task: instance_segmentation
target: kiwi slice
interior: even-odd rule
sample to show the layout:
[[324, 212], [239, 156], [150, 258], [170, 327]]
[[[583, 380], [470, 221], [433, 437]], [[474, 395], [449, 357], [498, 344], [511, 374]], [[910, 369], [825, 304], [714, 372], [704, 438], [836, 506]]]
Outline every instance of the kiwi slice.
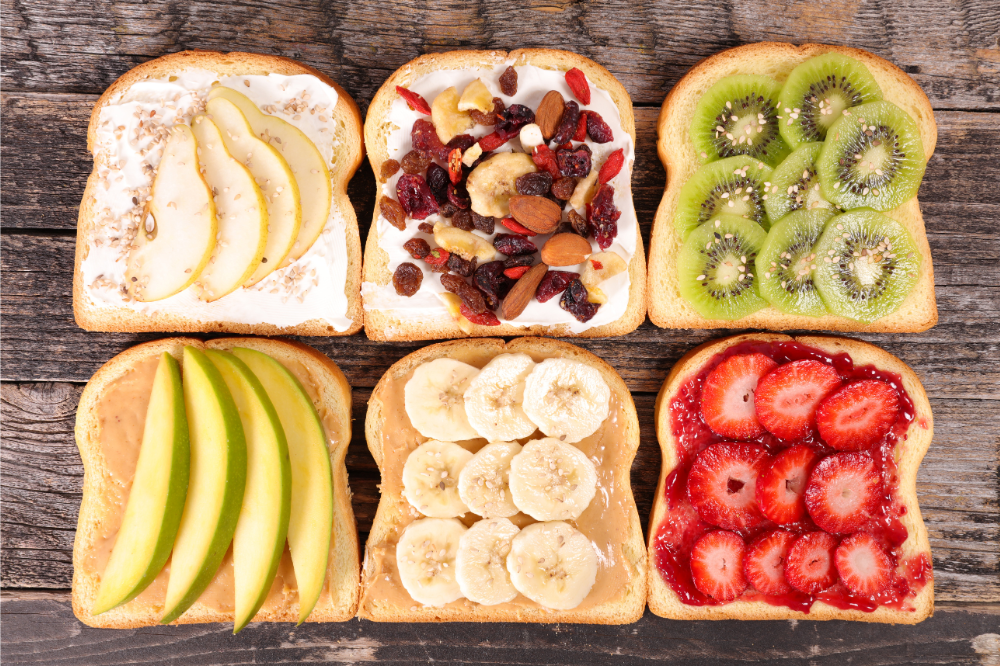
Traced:
[[744, 156], [738, 156], [717, 161], [702, 167], [691, 176], [681, 189], [674, 219], [674, 225], [682, 240], [695, 228], [726, 213], [752, 220], [766, 230], [770, 223], [764, 207], [765, 184], [771, 181], [772, 169], [761, 161]]
[[759, 292], [771, 305], [788, 314], [815, 316], [826, 314], [826, 309], [815, 287], [812, 276], [817, 257], [814, 247], [824, 229], [826, 221], [834, 215], [833, 211], [827, 208], [810, 210], [799, 210], [788, 214], [772, 226], [756, 260], [756, 272], [759, 283]]
[[678, 281], [681, 296], [691, 304], [698, 313], [707, 319], [735, 320], [744, 317], [768, 304], [758, 293], [755, 259], [767, 236], [763, 229], [752, 221], [732, 216], [726, 216], [701, 225], [692, 231], [683, 245], [678, 256]]
[[776, 167], [790, 150], [779, 132], [778, 102], [781, 85], [771, 77], [756, 75], [735, 75], [721, 79], [705, 92], [697, 104], [691, 126], [691, 136], [697, 152], [703, 163], [738, 155], [746, 155]]
[[880, 101], [855, 107], [846, 112], [830, 129], [817, 163], [822, 190], [827, 199], [845, 210], [864, 207], [885, 211], [896, 207], [914, 196], [919, 188], [926, 166], [922, 143], [918, 127], [907, 113], [890, 102]]
[[837, 215], [828, 221], [813, 251], [817, 255], [813, 275], [813, 280], [823, 302], [831, 313], [866, 323], [870, 323], [895, 311], [913, 288], [918, 278], [922, 259], [910, 235], [902, 225], [887, 216], [872, 210], [860, 209]]
[[824, 141], [829, 129], [843, 114], [846, 109], [882, 99], [881, 89], [865, 65], [855, 59], [836, 53], [828, 53], [808, 59], [793, 69], [781, 90], [779, 98], [780, 121], [779, 126], [780, 134], [789, 145], [794, 148], [805, 142]]
[[816, 163], [823, 146], [821, 142], [804, 143], [789, 154], [773, 172], [770, 187], [764, 198], [764, 206], [770, 220], [776, 221], [793, 211], [802, 209], [809, 210], [833, 207], [823, 194], [819, 179]]

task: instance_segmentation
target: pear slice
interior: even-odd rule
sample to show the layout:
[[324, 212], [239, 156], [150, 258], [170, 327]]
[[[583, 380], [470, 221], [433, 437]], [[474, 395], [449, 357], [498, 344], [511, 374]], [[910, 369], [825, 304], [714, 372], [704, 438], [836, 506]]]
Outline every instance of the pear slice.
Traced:
[[313, 244], [323, 230], [330, 213], [332, 190], [329, 171], [322, 155], [306, 134], [293, 125], [277, 117], [263, 113], [254, 102], [240, 92], [224, 86], [216, 86], [209, 92], [208, 99], [219, 98], [227, 99], [238, 107], [247, 119], [257, 136], [277, 149], [287, 161], [297, 183], [301, 200], [302, 220], [298, 236], [282, 266], [290, 264], [304, 254]]
[[198, 143], [198, 155], [201, 169], [212, 191], [217, 209], [218, 231], [216, 248], [209, 262], [195, 284], [201, 299], [210, 302], [229, 294], [249, 279], [260, 263], [266, 246], [268, 217], [266, 201], [249, 170], [228, 153], [221, 133], [216, 125], [202, 113], [193, 118], [191, 127]]
[[178, 362], [169, 354], [163, 352], [156, 370], [146, 412], [140, 451], [122, 522], [112, 552], [102, 576], [97, 598], [91, 612], [97, 615], [127, 602], [142, 592], [162, 570], [170, 554], [178, 528], [187, 492], [189, 476], [189, 435]]
[[207, 114], [220, 129], [229, 153], [246, 165], [265, 198], [268, 215], [268, 232], [264, 255], [260, 264], [243, 286], [252, 286], [280, 267], [290, 251], [297, 237], [301, 224], [301, 212], [300, 197], [296, 181], [287, 162], [276, 149], [258, 138], [243, 113], [230, 101], [218, 97], [207, 102]]
[[197, 145], [190, 126], [178, 125], [172, 128], [152, 184], [151, 197], [129, 254], [125, 274], [127, 290], [137, 301], [146, 302], [164, 299], [185, 289], [198, 278], [208, 263], [216, 243], [217, 226], [216, 211], [209, 186], [200, 172], [196, 151]]

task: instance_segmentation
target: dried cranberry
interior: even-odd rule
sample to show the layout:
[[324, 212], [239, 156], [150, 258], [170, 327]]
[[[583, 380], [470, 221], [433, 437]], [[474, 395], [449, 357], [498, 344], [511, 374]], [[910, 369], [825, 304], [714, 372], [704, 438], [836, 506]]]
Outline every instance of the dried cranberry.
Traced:
[[452, 138], [446, 145], [450, 152], [457, 148], [463, 153], [476, 143], [476, 139], [472, 136], [468, 134], [459, 134]]
[[532, 159], [537, 168], [549, 173], [555, 179], [561, 176], [555, 155], [551, 149], [544, 144], [540, 144], [533, 149], [532, 154]]
[[427, 170], [427, 183], [435, 198], [440, 205], [448, 200], [447, 193], [447, 189], [450, 182], [449, 172], [439, 165], [435, 163], [429, 166]]
[[585, 105], [589, 104], [591, 99], [591, 91], [585, 75], [582, 71], [577, 68], [572, 68], [565, 73], [565, 80], [574, 93], [575, 96]]
[[566, 201], [570, 199], [577, 185], [577, 179], [572, 177], [562, 177], [555, 181], [551, 188], [551, 192], [554, 197], [561, 201]]
[[483, 296], [478, 290], [467, 282], [462, 278], [456, 275], [447, 274], [440, 277], [441, 284], [450, 292], [456, 294], [469, 309], [474, 313], [479, 314], [487, 310], [487, 306]]
[[614, 188], [610, 185], [604, 183], [599, 189], [593, 200], [588, 206], [588, 217], [589, 229], [597, 241], [600, 248], [604, 250], [611, 246], [618, 232], [617, 221], [622, 213], [615, 207], [613, 199], [614, 195]]
[[624, 163], [623, 149], [617, 149], [608, 156], [599, 171], [598, 181], [601, 185], [610, 182], [620, 171]]
[[588, 293], [586, 288], [579, 279], [573, 279], [563, 293], [559, 303], [560, 307], [573, 315], [576, 319], [582, 323], [589, 321], [596, 313], [599, 308], [598, 304], [590, 303], [588, 299]]
[[467, 190], [463, 184], [455, 185], [449, 183], [447, 190], [447, 195], [449, 202], [456, 206], [460, 210], [467, 210], [471, 205], [471, 200]]
[[457, 213], [459, 209], [450, 201], [446, 201], [439, 205], [439, 214], [443, 217], [450, 218]]
[[421, 238], [414, 237], [404, 243], [404, 249], [415, 259], [423, 259], [429, 255], [431, 250], [427, 241]]
[[542, 279], [536, 291], [535, 298], [540, 302], [544, 303], [565, 290], [569, 284], [578, 278], [579, 274], [574, 272], [550, 270], [546, 274]]
[[494, 313], [487, 309], [481, 313], [475, 313], [463, 303], [459, 308], [461, 315], [474, 324], [488, 326], [499, 326], [501, 323]]
[[414, 124], [411, 131], [411, 141], [414, 150], [420, 151], [431, 155], [443, 161], [447, 160], [450, 150], [441, 142], [433, 125], [430, 121], [423, 119], [418, 119]]
[[470, 211], [471, 213], [473, 225], [476, 230], [488, 235], [493, 235], [495, 228], [495, 219], [491, 216], [482, 216], [474, 211]]
[[449, 269], [455, 273], [467, 277], [471, 277], [475, 271], [478, 261], [475, 257], [471, 260], [466, 260], [455, 253], [451, 253], [446, 264]]
[[597, 112], [591, 111], [587, 111], [587, 133], [594, 142], [600, 144], [607, 143], [613, 140], [613, 133], [609, 126]]
[[506, 269], [523, 266], [532, 266], [535, 262], [535, 255], [531, 254], [514, 256], [506, 258], [503, 262], [505, 270]]
[[472, 212], [468, 210], [458, 210], [452, 219], [451, 224], [455, 227], [465, 231], [472, 231], [474, 227], [472, 216]]
[[426, 181], [419, 175], [405, 174], [398, 179], [396, 186], [397, 197], [401, 206], [408, 216], [414, 219], [424, 219], [430, 215], [438, 212], [439, 206]]
[[571, 150], [557, 150], [556, 155], [557, 163], [561, 174], [565, 177], [574, 177], [583, 178], [590, 174], [591, 166], [591, 155], [590, 151], [586, 146], [582, 145], [575, 149]]
[[530, 123], [534, 122], [535, 116], [534, 112], [528, 107], [520, 104], [514, 104], [509, 107], [499, 116], [498, 121], [495, 126], [495, 132], [509, 139], [517, 135], [522, 127]]
[[588, 112], [581, 112], [580, 117], [578, 121], [576, 130], [572, 139], [573, 141], [582, 142], [586, 140], [587, 132], [587, 122]]
[[501, 91], [505, 96], [512, 97], [517, 93], [518, 75], [513, 66], [508, 66], [499, 79]]
[[404, 155], [399, 165], [406, 174], [422, 174], [428, 167], [432, 160], [429, 154], [416, 150], [412, 150]]
[[515, 281], [504, 275], [505, 265], [503, 261], [492, 261], [478, 267], [474, 274], [474, 283], [482, 294], [488, 305], [492, 309], [497, 309], [512, 287]]
[[539, 172], [528, 173], [518, 177], [515, 182], [517, 194], [542, 196], [548, 193], [553, 183], [553, 176], [544, 170]]
[[574, 232], [586, 238], [589, 234], [589, 229], [587, 221], [584, 217], [574, 210], [570, 210], [568, 214], [569, 223], [573, 231]]
[[537, 247], [527, 238], [521, 235], [509, 234], [498, 234], [494, 237], [493, 244], [496, 250], [505, 255], [510, 256], [517, 256], [527, 254], [531, 254], [537, 251]]
[[411, 297], [418, 291], [421, 285], [423, 277], [423, 272], [414, 264], [407, 262], [399, 265], [393, 275], [393, 285], [397, 294], [402, 296]]
[[406, 214], [399, 202], [384, 195], [380, 197], [379, 205], [380, 213], [391, 225], [400, 230], [405, 230], [406, 226]]
[[580, 115], [579, 105], [573, 100], [566, 102], [558, 129], [552, 139], [558, 146], [566, 143], [571, 140], [576, 131]]
[[418, 231], [428, 234], [433, 234], [433, 225], [427, 222], [423, 222], [418, 225]]
[[389, 159], [382, 163], [379, 181], [385, 183], [400, 170], [400, 163], [394, 159]]
[[397, 84], [396, 89], [397, 93], [404, 98], [410, 108], [426, 115], [431, 115], [431, 110], [427, 102], [421, 95]]

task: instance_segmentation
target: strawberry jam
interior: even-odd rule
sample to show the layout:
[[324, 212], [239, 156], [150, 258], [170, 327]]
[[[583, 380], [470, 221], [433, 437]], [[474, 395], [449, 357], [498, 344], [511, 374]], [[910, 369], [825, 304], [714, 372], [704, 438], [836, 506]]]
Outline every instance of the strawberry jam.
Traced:
[[[718, 435], [706, 425], [702, 412], [702, 389], [710, 372], [731, 356], [760, 353], [781, 365], [802, 360], [818, 360], [835, 368], [845, 384], [864, 379], [881, 380], [899, 392], [899, 410], [895, 423], [882, 438], [866, 450], [873, 460], [882, 482], [879, 507], [860, 531], [871, 534], [892, 561], [892, 582], [874, 597], [859, 597], [840, 581], [822, 592], [811, 595], [795, 590], [783, 595], [766, 595], [750, 587], [738, 598], [745, 601], [759, 601], [808, 613], [814, 601], [819, 600], [837, 608], [872, 612], [880, 606], [911, 611], [913, 598], [933, 577], [929, 555], [922, 554], [900, 562], [900, 547], [909, 535], [899, 519], [907, 509], [895, 498], [899, 480], [893, 452], [915, 418], [915, 408], [898, 375], [870, 366], [856, 367], [847, 352], [834, 355], [794, 341], [766, 342], [750, 340], [734, 345], [710, 359], [696, 374], [685, 381], [669, 406], [678, 463], [665, 480], [666, 515], [659, 527], [654, 541], [655, 563], [665, 581], [684, 603], [691, 605], [723, 605], [699, 591], [692, 576], [690, 558], [693, 544], [707, 532], [718, 529], [701, 518], [688, 497], [688, 475], [695, 457], [709, 445], [734, 441]], [[794, 441], [783, 441], [767, 432], [755, 438], [740, 440], [761, 446], [774, 456], [794, 444], [805, 444], [815, 448], [823, 459], [838, 452], [826, 445], [813, 427], [807, 435]], [[780, 527], [768, 519], [739, 531], [748, 545], [758, 535]], [[807, 514], [800, 522], [779, 526], [795, 534], [820, 530]]]

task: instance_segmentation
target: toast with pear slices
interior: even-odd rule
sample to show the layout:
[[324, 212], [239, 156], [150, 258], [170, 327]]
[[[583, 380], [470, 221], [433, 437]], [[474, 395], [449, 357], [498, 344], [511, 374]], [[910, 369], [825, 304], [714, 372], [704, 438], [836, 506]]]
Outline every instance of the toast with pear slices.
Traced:
[[654, 220], [650, 241], [647, 296], [649, 317], [655, 325], [665, 328], [757, 328], [776, 330], [804, 329], [812, 330], [887, 332], [917, 332], [927, 330], [937, 323], [937, 315], [931, 254], [917, 196], [884, 213], [907, 230], [922, 260], [917, 282], [895, 312], [868, 323], [831, 314], [812, 316], [786, 313], [770, 305], [735, 320], [710, 319], [703, 316], [681, 295], [678, 279], [679, 257], [683, 242], [673, 223], [682, 188], [701, 165], [690, 131], [696, 107], [703, 94], [720, 79], [733, 75], [766, 75], [783, 83], [796, 66], [815, 56], [831, 53], [847, 56], [863, 64], [880, 87], [885, 99], [903, 109], [915, 121], [923, 145], [925, 161], [933, 155], [937, 138], [937, 128], [929, 100], [918, 84], [897, 66], [867, 51], [834, 45], [763, 42], [735, 47], [715, 54], [696, 64], [673, 88], [663, 102], [657, 125], [657, 150], [668, 176], [663, 195]]
[[[637, 621], [644, 611], [647, 559], [630, 483], [630, 468], [639, 443], [638, 421], [629, 390], [614, 369], [593, 354], [562, 341], [528, 337], [505, 342], [500, 339], [451, 341], [428, 346], [401, 359], [389, 369], [372, 392], [365, 423], [366, 440], [381, 473], [381, 498], [365, 550], [358, 617], [377, 621], [412, 622], [557, 622], [620, 624]], [[482, 438], [473, 423], [491, 438]]]
[[89, 121], [87, 141], [95, 162], [79, 210], [73, 291], [74, 315], [79, 326], [90, 331], [135, 332], [156, 331], [325, 336], [354, 334], [364, 324], [360, 293], [362, 256], [356, 216], [345, 189], [364, 156], [361, 116], [356, 104], [343, 88], [312, 67], [284, 57], [235, 52], [185, 51], [150, 60], [123, 74], [97, 101]]
[[[157, 625], [163, 613], [170, 562], [143, 591], [130, 601], [95, 616], [91, 611], [98, 597], [105, 565], [112, 551], [127, 503], [143, 431], [151, 374], [164, 352], [180, 361], [184, 348], [227, 351], [239, 348], [265, 354], [282, 366], [296, 380], [319, 416], [332, 472], [332, 529], [324, 575], [313, 585], [319, 596], [306, 622], [346, 621], [356, 614], [359, 595], [359, 548], [344, 457], [351, 439], [351, 389], [339, 367], [316, 349], [291, 341], [262, 338], [220, 338], [207, 342], [192, 338], [174, 337], [137, 345], [110, 360], [95, 373], [81, 395], [74, 434], [84, 467], [83, 493], [73, 551], [72, 605], [77, 618], [92, 627], [123, 629]], [[232, 547], [205, 592], [174, 622], [180, 624], [234, 621]], [[287, 543], [268, 595], [252, 621], [299, 622], [299, 596], [292, 557]], [[290, 527], [288, 544], [294, 538]]]

